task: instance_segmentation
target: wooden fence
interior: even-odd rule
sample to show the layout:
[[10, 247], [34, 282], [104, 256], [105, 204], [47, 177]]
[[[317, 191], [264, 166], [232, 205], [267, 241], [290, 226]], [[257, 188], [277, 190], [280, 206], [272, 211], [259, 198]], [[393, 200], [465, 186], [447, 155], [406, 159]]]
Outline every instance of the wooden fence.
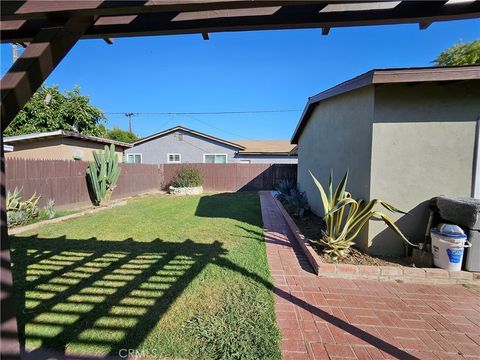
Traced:
[[[7, 190], [13, 191], [14, 187], [23, 188], [22, 197], [28, 197], [35, 193], [41, 195], [40, 206], [44, 206], [49, 199], [54, 199], [58, 208], [70, 208], [91, 204], [86, 178], [86, 171], [88, 163], [80, 161], [50, 160], [41, 160], [12, 158], [6, 160], [6, 182]], [[191, 166], [199, 168], [203, 175], [204, 182], [203, 186], [206, 191], [246, 191], [269, 190], [274, 189], [278, 182], [284, 179], [296, 182], [297, 170], [297, 164], [188, 164]], [[158, 165], [138, 164], [121, 164], [121, 174], [112, 198], [121, 198], [153, 190], [164, 189], [169, 186], [177, 170], [181, 168], [184, 164], [162, 164]]]
[[[297, 170], [297, 164], [245, 164], [236, 163], [232, 164], [189, 164], [189, 166], [199, 168], [203, 175], [203, 186], [206, 191], [246, 191], [273, 190], [279, 182], [284, 179], [292, 181], [296, 184]], [[163, 164], [159, 166], [163, 180], [162, 185], [165, 187], [170, 184], [175, 174], [185, 164]]]

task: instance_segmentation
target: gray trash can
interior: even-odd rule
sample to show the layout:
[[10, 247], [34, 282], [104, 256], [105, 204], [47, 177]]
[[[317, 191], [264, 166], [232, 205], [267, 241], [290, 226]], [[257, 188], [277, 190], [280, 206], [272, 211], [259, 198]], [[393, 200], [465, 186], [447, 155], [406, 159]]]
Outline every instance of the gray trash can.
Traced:
[[480, 231], [476, 230], [470, 230], [469, 235], [469, 240], [472, 245], [467, 251], [465, 266], [466, 270], [474, 272], [480, 272]]

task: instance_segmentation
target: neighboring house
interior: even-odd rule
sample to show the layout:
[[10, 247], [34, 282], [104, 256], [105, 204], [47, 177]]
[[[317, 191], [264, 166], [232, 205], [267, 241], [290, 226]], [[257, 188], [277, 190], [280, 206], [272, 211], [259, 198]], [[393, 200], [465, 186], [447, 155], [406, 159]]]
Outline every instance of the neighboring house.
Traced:
[[293, 147], [288, 140], [235, 140], [229, 141], [183, 127], [177, 126], [141, 139], [134, 143], [132, 148], [125, 150], [125, 159], [129, 162], [152, 164], [173, 163], [297, 163], [297, 158], [288, 154]]
[[116, 152], [120, 161], [122, 161], [124, 150], [129, 148], [133, 145], [125, 143], [102, 138], [63, 130], [56, 131], [4, 137], [4, 144], [13, 146], [13, 151], [4, 153], [6, 158], [22, 158], [45, 159], [68, 160], [79, 160], [88, 161], [93, 160], [93, 151], [103, 150], [105, 145], [114, 144]]
[[[298, 144], [298, 181], [300, 189], [306, 192], [312, 208], [316, 213], [323, 215], [320, 196], [309, 174], [310, 169], [325, 187], [328, 182], [330, 169], [334, 169], [336, 185], [340, 180], [348, 167], [350, 171], [348, 189], [354, 198], [374, 199], [379, 198], [389, 202], [400, 209], [410, 212], [410, 215], [395, 217], [398, 225], [411, 240], [418, 242], [423, 241], [428, 216], [427, 201], [436, 195], [479, 197], [479, 173], [480, 66], [444, 67], [373, 70], [318, 94], [309, 99], [292, 138], [292, 143]], [[381, 222], [371, 221], [359, 240], [359, 244], [374, 254], [402, 255], [404, 249], [403, 242]]]

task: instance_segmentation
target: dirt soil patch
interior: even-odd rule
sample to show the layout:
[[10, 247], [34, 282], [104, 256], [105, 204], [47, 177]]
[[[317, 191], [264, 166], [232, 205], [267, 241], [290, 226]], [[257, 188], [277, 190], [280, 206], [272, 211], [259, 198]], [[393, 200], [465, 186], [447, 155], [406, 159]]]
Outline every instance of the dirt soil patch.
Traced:
[[353, 247], [349, 255], [341, 259], [334, 261], [327, 255], [323, 253], [323, 248], [319, 242], [324, 235], [324, 232], [326, 228], [325, 223], [322, 218], [317, 216], [310, 212], [309, 212], [300, 218], [290, 214], [290, 215], [306, 238], [312, 245], [320, 256], [323, 262], [330, 263], [335, 263], [359, 265], [392, 266], [411, 266], [411, 263], [408, 258], [387, 257], [373, 256], [369, 255], [359, 248]]

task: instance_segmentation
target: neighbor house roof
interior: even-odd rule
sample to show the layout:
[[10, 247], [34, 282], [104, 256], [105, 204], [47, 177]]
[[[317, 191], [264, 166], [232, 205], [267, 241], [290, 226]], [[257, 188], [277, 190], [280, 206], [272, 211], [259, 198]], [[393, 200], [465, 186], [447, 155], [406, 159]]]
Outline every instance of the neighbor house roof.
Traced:
[[293, 144], [297, 143], [300, 135], [308, 121], [311, 114], [318, 103], [326, 99], [370, 85], [402, 83], [435, 82], [445, 81], [480, 80], [480, 66], [476, 65], [469, 66], [439, 67], [396, 68], [386, 69], [374, 69], [356, 77], [341, 83], [316, 95], [309, 98], [291, 140]]
[[143, 138], [133, 143], [133, 145], [137, 145], [172, 133], [179, 131], [182, 131], [188, 133], [210, 140], [239, 149], [240, 150], [246, 149], [241, 145], [237, 143], [229, 141], [224, 140], [210, 135], [203, 133], [181, 126], [175, 126], [175, 127], [165, 130]]
[[13, 144], [21, 142], [29, 142], [39, 140], [49, 139], [54, 138], [73, 138], [78, 139], [89, 142], [94, 142], [103, 144], [107, 145], [112, 144], [119, 147], [128, 148], [132, 147], [132, 144], [117, 141], [89, 135], [80, 134], [80, 133], [63, 130], [56, 130], [56, 131], [36, 133], [4, 137], [4, 143], [9, 144]]
[[289, 155], [294, 156], [298, 156], [298, 145], [295, 145], [289, 153]]
[[195, 135], [202, 138], [220, 143], [237, 149], [239, 154], [260, 155], [264, 154], [277, 155], [288, 155], [294, 146], [290, 142], [289, 140], [235, 140], [229, 141], [222, 139], [200, 132], [181, 126], [175, 126], [175, 127], [165, 130], [143, 138], [133, 143], [133, 145], [137, 145], [172, 133], [179, 131]]
[[260, 155], [264, 154], [275, 155], [288, 155], [294, 147], [289, 140], [233, 140], [237, 143], [245, 147], [245, 149], [239, 151], [239, 154]]

